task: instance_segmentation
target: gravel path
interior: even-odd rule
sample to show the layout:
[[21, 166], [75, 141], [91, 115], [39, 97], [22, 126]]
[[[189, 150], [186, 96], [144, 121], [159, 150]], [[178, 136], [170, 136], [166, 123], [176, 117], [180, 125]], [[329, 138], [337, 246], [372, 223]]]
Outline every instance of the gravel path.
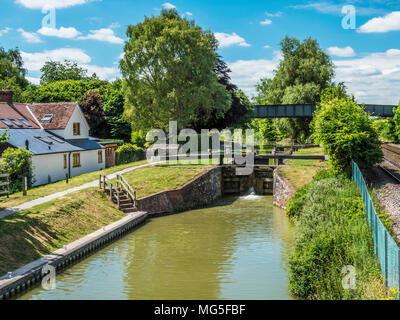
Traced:
[[[42, 204], [65, 195], [71, 193], [85, 189], [98, 186], [100, 180], [96, 179], [96, 180], [82, 185], [77, 187], [72, 188], [37, 199], [23, 203], [23, 204], [13, 207], [0, 211], [0, 219], [17, 212], [27, 209], [31, 208], [37, 205]], [[131, 167], [109, 175], [107, 177], [108, 179], [112, 179], [116, 178], [117, 174], [123, 174], [131, 171], [137, 169], [153, 165], [158, 163], [150, 163], [138, 166]]]
[[[370, 182], [376, 191], [376, 195], [380, 204], [381, 208], [387, 212], [389, 216], [393, 219], [394, 223], [393, 224], [397, 239], [400, 243], [400, 183], [397, 182], [382, 170], [379, 168], [373, 168], [368, 171], [366, 178], [369, 184]], [[397, 171], [400, 175], [400, 170], [387, 161], [383, 161], [381, 165], [388, 169], [392, 171]]]

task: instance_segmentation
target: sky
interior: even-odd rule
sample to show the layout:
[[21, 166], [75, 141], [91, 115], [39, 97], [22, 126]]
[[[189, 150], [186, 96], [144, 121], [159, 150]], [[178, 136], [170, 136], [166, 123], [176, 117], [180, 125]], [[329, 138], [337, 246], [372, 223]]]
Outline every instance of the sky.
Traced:
[[196, 22], [201, 27], [214, 33], [220, 45], [218, 52], [230, 66], [232, 81], [250, 97], [256, 95], [255, 86], [260, 79], [272, 77], [281, 57], [279, 43], [286, 35], [300, 39], [310, 37], [317, 40], [321, 48], [330, 55], [336, 67], [335, 81], [344, 83], [360, 103], [398, 104], [400, 97], [400, 1], [367, 0], [339, 1], [317, 1], [239, 0], [170, 0], [171, 2], [151, 0], [1, 0], [0, 47], [7, 49], [18, 47], [28, 71], [28, 81], [39, 83], [41, 66], [48, 60], [61, 61], [67, 59], [76, 61], [91, 73], [95, 72], [102, 79], [112, 80], [121, 77], [119, 63], [127, 37], [125, 33], [127, 26], [139, 23], [147, 16], [158, 15], [162, 8], [176, 8], [181, 15]]

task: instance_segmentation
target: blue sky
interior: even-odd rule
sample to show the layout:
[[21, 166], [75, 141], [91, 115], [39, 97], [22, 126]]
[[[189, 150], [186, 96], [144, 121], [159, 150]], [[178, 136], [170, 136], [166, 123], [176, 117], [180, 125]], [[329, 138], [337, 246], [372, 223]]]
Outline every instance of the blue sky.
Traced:
[[[280, 58], [279, 42], [286, 35], [303, 39], [310, 36], [317, 39], [322, 49], [329, 53], [336, 66], [336, 81], [344, 81], [360, 102], [397, 104], [400, 98], [400, 2], [375, 0], [359, 1], [284, 1], [204, 0], [200, 1], [188, 0], [152, 1], [134, 0], [1, 0], [2, 16], [0, 27], [0, 46], [7, 49], [17, 47], [21, 50], [30, 81], [37, 83], [40, 76], [40, 67], [49, 59], [61, 61], [65, 59], [75, 60], [102, 78], [112, 80], [119, 76], [118, 61], [123, 51], [126, 26], [140, 22], [146, 16], [157, 15], [162, 7], [174, 7], [185, 17], [195, 20], [198, 25], [213, 32], [221, 44], [219, 52], [231, 68], [233, 81], [250, 96], [254, 94], [254, 86], [261, 77], [270, 77]], [[342, 7], [348, 5], [355, 6], [356, 29], [345, 29], [342, 25]], [[42, 20], [49, 14], [45, 5], [55, 7], [55, 24], [43, 24]]]

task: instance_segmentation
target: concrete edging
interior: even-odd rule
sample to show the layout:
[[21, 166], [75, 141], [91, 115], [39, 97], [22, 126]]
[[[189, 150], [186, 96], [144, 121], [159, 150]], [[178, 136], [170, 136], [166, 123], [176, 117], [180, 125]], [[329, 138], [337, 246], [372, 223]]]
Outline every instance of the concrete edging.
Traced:
[[95, 251], [103, 247], [107, 244], [119, 238], [146, 220], [148, 216], [147, 212], [135, 212], [111, 224], [67, 245], [65, 248], [59, 249], [50, 254], [28, 264], [18, 269], [12, 273], [12, 278], [8, 278], [7, 275], [0, 278], [0, 300], [9, 299], [15, 295], [23, 292], [37, 283], [43, 278], [42, 271], [43, 266], [48, 265], [55, 267], [57, 271], [64, 269], [69, 265], [91, 254]]

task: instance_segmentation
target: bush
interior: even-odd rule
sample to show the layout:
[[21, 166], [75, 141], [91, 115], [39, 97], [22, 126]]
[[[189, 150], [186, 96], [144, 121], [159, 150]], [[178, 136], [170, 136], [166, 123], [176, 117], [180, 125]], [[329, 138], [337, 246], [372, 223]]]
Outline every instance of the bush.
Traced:
[[394, 110], [395, 114], [393, 119], [394, 125], [394, 130], [395, 142], [399, 143], [400, 141], [400, 103], [398, 107]]
[[[348, 179], [328, 178], [317, 181], [313, 181], [308, 187], [303, 189], [302, 194], [293, 200], [298, 204], [292, 204], [292, 208], [298, 208], [290, 214], [297, 217], [297, 225], [295, 246], [289, 258], [289, 288], [292, 295], [302, 299], [328, 299], [332, 300], [353, 299], [378, 299], [384, 294], [385, 288], [378, 261], [375, 255], [372, 237], [359, 191], [353, 182]], [[351, 265], [356, 269], [356, 289], [343, 289], [342, 282], [344, 275], [342, 271], [343, 267]]]
[[131, 144], [125, 144], [121, 146], [116, 150], [115, 157], [116, 165], [119, 165], [137, 161], [145, 159], [144, 158], [144, 154], [143, 150], [135, 145]]
[[386, 118], [388, 119], [377, 119], [373, 120], [373, 125], [374, 129], [378, 132], [380, 139], [384, 141], [395, 142], [398, 140], [396, 135], [395, 132], [395, 126], [394, 119], [390, 118]]
[[334, 97], [329, 99], [322, 99], [320, 106], [317, 107], [313, 121], [314, 137], [317, 143], [322, 143], [329, 157], [330, 166], [335, 174], [345, 173], [350, 176], [351, 172], [351, 160], [356, 161], [361, 168], [368, 168], [382, 161], [383, 156], [378, 135], [372, 124], [372, 120], [362, 107], [358, 106], [352, 98]]
[[32, 153], [24, 148], [20, 148], [16, 149], [12, 148], [7, 148], [3, 153], [0, 162], [0, 171], [5, 172], [9, 174], [10, 188], [10, 193], [21, 191], [23, 187], [22, 181], [23, 177], [27, 176], [28, 187], [31, 187], [33, 182], [32, 163]]

